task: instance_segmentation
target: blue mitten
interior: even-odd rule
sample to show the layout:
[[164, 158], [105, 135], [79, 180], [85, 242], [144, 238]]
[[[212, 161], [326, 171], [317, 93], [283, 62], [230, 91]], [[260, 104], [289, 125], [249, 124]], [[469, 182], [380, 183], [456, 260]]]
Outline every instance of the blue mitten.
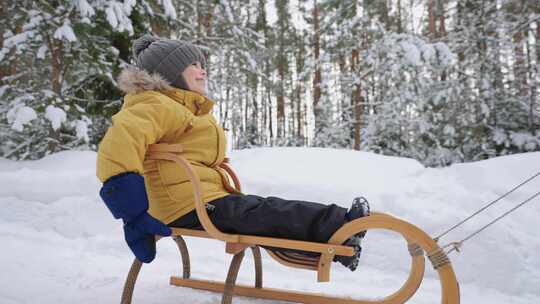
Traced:
[[170, 236], [171, 232], [171, 229], [156, 219], [151, 216], [146, 212], [124, 225], [124, 231], [125, 239], [129, 247], [139, 260], [145, 263], [151, 262], [155, 257], [156, 252], [154, 235]]
[[128, 245], [137, 258], [141, 261], [147, 263], [151, 262], [155, 257], [156, 253], [154, 235], [171, 236], [171, 229], [164, 224], [148, 214], [148, 200], [144, 184], [144, 179], [141, 175], [134, 173], [125, 173], [113, 177], [107, 180], [101, 189], [100, 194], [101, 197], [115, 218], [121, 218], [124, 222], [124, 231], [125, 239]]

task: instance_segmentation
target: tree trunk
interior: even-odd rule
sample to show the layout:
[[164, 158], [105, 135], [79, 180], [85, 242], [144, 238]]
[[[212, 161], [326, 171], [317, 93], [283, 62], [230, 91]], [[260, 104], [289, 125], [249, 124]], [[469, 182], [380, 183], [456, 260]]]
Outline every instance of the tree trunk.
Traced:
[[265, 144], [269, 144], [268, 142], [267, 123], [268, 121], [267, 116], [268, 118], [267, 110], [268, 108], [265, 97], [266, 96], [267, 86], [263, 86], [261, 93], [261, 101], [262, 117], [261, 128], [263, 133], [264, 141]]
[[[268, 112], [271, 106], [271, 99], [270, 95], [271, 85], [270, 81], [271, 77], [270, 65], [269, 60], [265, 57], [264, 64], [264, 76], [261, 80], [261, 103], [260, 108], [262, 112], [261, 131], [261, 136], [264, 140], [264, 144], [270, 144], [270, 141], [272, 132], [267, 132], [272, 129], [268, 125], [271, 125], [270, 118]], [[270, 49], [272, 45], [268, 31], [268, 24], [266, 18], [266, 0], [258, 0], [258, 13], [255, 25], [255, 30], [258, 32], [263, 34], [266, 48]]]
[[273, 138], [274, 137], [273, 132], [273, 125], [272, 106], [272, 102], [270, 92], [270, 90], [268, 90], [267, 93], [267, 99], [268, 117], [268, 126], [270, 142], [272, 143], [271, 145], [273, 145]]
[[[63, 41], [52, 38], [51, 39], [49, 35], [49, 48], [51, 51], [51, 65], [52, 70], [51, 75], [51, 79], [52, 91], [56, 93], [57, 95], [61, 95], [62, 85], [62, 71]], [[60, 141], [60, 134], [59, 130], [55, 130], [51, 127], [49, 127], [48, 152], [52, 153], [57, 152]]]
[[437, 37], [436, 21], [435, 8], [434, 0], [428, 0], [427, 6], [428, 16], [428, 37], [432, 40]]
[[[353, 124], [354, 126], [354, 139], [353, 150], [360, 150], [360, 145], [361, 139], [360, 134], [361, 128], [362, 106], [362, 96], [361, 92], [362, 88], [360, 81], [355, 84], [355, 88], [351, 97], [351, 106], [353, 114], [354, 120]], [[359, 53], [358, 49], [353, 49], [351, 57], [351, 69], [354, 74], [358, 74], [359, 58]]]
[[[539, 111], [538, 98], [537, 99], [538, 93], [535, 91], [537, 91], [540, 84], [537, 80], [540, 79], [540, 21], [536, 21], [536, 65], [535, 76], [537, 76], [533, 79], [537, 79], [534, 83], [535, 84], [533, 90], [532, 98], [531, 98], [533, 103], [531, 106], [534, 110]], [[536, 124], [540, 124], [540, 121], [534, 121], [533, 119], [533, 125]], [[537, 14], [540, 14], [540, 7], [537, 7]]]
[[[464, 32], [463, 27], [465, 14], [465, 10], [464, 6], [463, 1], [457, 1], [456, 8], [457, 10], [456, 25], [458, 33], [462, 33]], [[458, 67], [461, 72], [462, 69], [462, 63], [465, 59], [465, 55], [463, 49], [465, 48], [461, 47], [460, 47], [457, 53], [458, 63]]]
[[391, 20], [389, 16], [389, 9], [388, 4], [386, 0], [382, 1], [379, 1], [379, 11], [380, 19], [384, 25], [386, 30], [388, 31], [392, 30], [391, 27]]
[[[540, 21], [537, 21], [536, 24], [536, 58], [537, 68], [540, 68]], [[538, 8], [538, 14], [540, 14], [540, 8]], [[536, 73], [540, 73], [540, 69], [538, 72]]]
[[277, 105], [277, 137], [280, 138], [284, 137], [285, 123], [285, 98], [284, 94], [285, 88], [284, 89], [285, 78], [284, 63], [281, 61], [285, 59], [282, 57], [278, 64], [278, 68], [279, 82], [277, 95], [276, 99]]
[[[254, 132], [256, 132], [255, 136], [256, 134], [257, 139], [260, 139], [259, 128], [259, 115], [258, 94], [258, 80], [256, 75], [252, 75], [252, 92], [251, 97], [253, 108], [253, 110], [251, 116], [252, 124], [254, 127]], [[257, 140], [258, 144], [261, 141]]]
[[530, 133], [534, 133], [534, 113], [536, 101], [536, 84], [533, 77], [533, 72], [534, 68], [531, 62], [531, 48], [529, 39], [525, 39], [527, 48], [527, 69], [529, 74], [529, 78], [531, 82], [530, 90], [531, 90], [529, 98], [529, 117], [528, 121]]
[[399, 33], [403, 33], [402, 22], [401, 2], [401, 0], [398, 0], [397, 3], [397, 32]]
[[201, 8], [199, 8], [197, 17], [198, 25], [198, 31], [200, 35], [204, 34], [204, 36], [208, 36], [207, 37], [211, 35], [213, 17], [215, 8], [215, 4], [205, 4], [205, 7]]
[[307, 34], [304, 29], [300, 34], [296, 36], [297, 45], [296, 64], [296, 73], [297, 77], [296, 82], [296, 136], [297, 138], [302, 140], [302, 145], [305, 144], [303, 128], [304, 118], [302, 107], [302, 97], [304, 93], [304, 81], [301, 76], [304, 72], [305, 66], [305, 46], [304, 39]]
[[[361, 146], [361, 123], [363, 107], [362, 106], [363, 99], [362, 98], [362, 87], [361, 80], [357, 79], [351, 96], [350, 113], [353, 115], [349, 115], [353, 121], [353, 126], [351, 130], [352, 134], [352, 138], [354, 138], [353, 147], [354, 150], [360, 150]], [[359, 56], [359, 48], [354, 48], [351, 52], [351, 74], [359, 76], [360, 71]], [[367, 45], [367, 35], [358, 34], [357, 37], [360, 49], [365, 49]], [[384, 10], [381, 14], [385, 15], [388, 20], [388, 8], [385, 2], [383, 9]], [[353, 18], [356, 17], [357, 11], [355, 6], [353, 13]], [[388, 29], [389, 24], [387, 24]]]
[[[347, 85], [345, 76], [347, 75], [346, 64], [346, 60], [344, 54], [340, 52], [339, 56], [338, 57], [338, 61], [340, 80], [340, 88], [341, 94], [343, 97], [347, 96]], [[347, 99], [342, 97], [339, 103], [341, 115], [341, 118], [344, 122], [348, 120], [350, 116], [349, 113], [349, 106], [347, 103]]]
[[[437, 0], [437, 11], [439, 22], [439, 26], [437, 34], [437, 38], [441, 39], [445, 37], [447, 33], [446, 32], [446, 23], [444, 11], [444, 4], [442, 0]], [[443, 70], [440, 75], [441, 81], [446, 81], [447, 75], [447, 71]]]
[[275, 3], [278, 19], [277, 23], [278, 39], [277, 70], [278, 70], [278, 82], [276, 98], [277, 110], [277, 137], [282, 138], [286, 137], [285, 134], [286, 127], [285, 110], [285, 102], [286, 90], [285, 85], [287, 82], [288, 58], [287, 51], [290, 46], [288, 39], [290, 29], [290, 25], [288, 19], [290, 16], [288, 12], [288, 0], [277, 0]]
[[446, 24], [444, 10], [444, 2], [441, 0], [437, 0], [437, 11], [439, 22], [438, 37], [440, 38], [445, 36], [446, 34]]
[[[517, 91], [519, 96], [527, 96], [527, 77], [525, 64], [524, 41], [524, 31], [519, 27], [513, 35], [514, 49], [514, 58], [515, 60], [514, 65], [515, 87]], [[520, 0], [515, 0], [512, 4], [512, 12], [515, 16], [512, 16], [513, 20], [520, 20], [521, 13], [522, 9], [522, 4]], [[513, 22], [516, 24], [513, 26], [517, 27], [518, 22]]]
[[[6, 29], [3, 24], [7, 21], [8, 12], [7, 11], [7, 5], [8, 5], [7, 1], [5, 1], [0, 2], [0, 20], [2, 20], [0, 24], [1, 25], [3, 25], [1, 30], [0, 31], [3, 34], [0, 34], [0, 49], [3, 49], [4, 45], [4, 37], [3, 33]], [[7, 72], [4, 67], [0, 66], [0, 85], [3, 85], [3, 79], [6, 75], [7, 77]]]
[[302, 86], [302, 82], [299, 81], [297, 85], [296, 92], [296, 117], [297, 115], [296, 122], [296, 136], [299, 140], [303, 138], [303, 131], [302, 127], [303, 123], [302, 106], [302, 90], [303, 90]]
[[319, 120], [320, 112], [318, 108], [321, 96], [321, 85], [322, 79], [321, 75], [320, 58], [320, 39], [319, 16], [319, 9], [318, 5], [317, 0], [313, 0], [313, 23], [314, 27], [313, 32], [313, 48], [315, 64], [315, 72], [313, 80], [313, 107], [315, 123], [315, 137], [320, 130], [318, 126]]
[[361, 124], [362, 112], [363, 106], [362, 108], [363, 98], [361, 93], [362, 87], [360, 82], [356, 84], [356, 89], [354, 95], [354, 114], [355, 112], [354, 120], [355, 118], [354, 127], [354, 143], [353, 150], [360, 150], [361, 146]]
[[[17, 66], [18, 61], [16, 60], [11, 60], [10, 64], [9, 65], [8, 75], [13, 75], [17, 74], [18, 68], [18, 64]], [[15, 35], [20, 34], [22, 31], [22, 27], [21, 25], [17, 25], [15, 28], [15, 32], [14, 30]], [[9, 53], [8, 56], [8, 58], [12, 58], [16, 51], [16, 48], [12, 48]]]
[[515, 82], [515, 86], [519, 96], [527, 96], [527, 81], [525, 65], [525, 54], [523, 50], [524, 34], [522, 30], [518, 30], [513, 36], [514, 46], [514, 53], [515, 61], [514, 66]]
[[61, 40], [54, 39], [49, 36], [48, 42], [51, 53], [51, 77], [52, 91], [59, 95], [61, 94], [61, 86], [62, 78], [61, 80], [62, 72], [62, 67], [63, 43]]

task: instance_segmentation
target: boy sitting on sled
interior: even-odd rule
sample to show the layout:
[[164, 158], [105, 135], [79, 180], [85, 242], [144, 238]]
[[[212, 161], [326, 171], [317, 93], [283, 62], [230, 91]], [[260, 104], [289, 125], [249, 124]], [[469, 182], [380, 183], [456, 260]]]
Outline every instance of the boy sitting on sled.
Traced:
[[[155, 143], [181, 144], [184, 150], [181, 155], [188, 160], [201, 180], [204, 200], [212, 223], [221, 231], [227, 233], [264, 236], [326, 243], [335, 231], [348, 222], [369, 214], [369, 205], [364, 198], [355, 198], [349, 210], [335, 205], [243, 194], [230, 185], [226, 173], [219, 166], [225, 159], [226, 143], [223, 129], [219, 126], [211, 112], [215, 103], [207, 97], [206, 60], [200, 49], [189, 43], [149, 36], [144, 36], [134, 41], [133, 50], [136, 67], [124, 70], [119, 77], [119, 86], [126, 94], [122, 108], [113, 118], [113, 123], [100, 143], [97, 161], [97, 175], [104, 184], [99, 194], [116, 219], [121, 218], [124, 222], [125, 239], [135, 256], [142, 262], [149, 263], [156, 257], [154, 235], [170, 236], [172, 227], [202, 229], [196, 214], [192, 187], [186, 172], [172, 162], [144, 160], [148, 146]], [[353, 271], [357, 268], [361, 250], [360, 243], [366, 232], [360, 232], [343, 243], [355, 249], [354, 257], [337, 256], [333, 259]]]

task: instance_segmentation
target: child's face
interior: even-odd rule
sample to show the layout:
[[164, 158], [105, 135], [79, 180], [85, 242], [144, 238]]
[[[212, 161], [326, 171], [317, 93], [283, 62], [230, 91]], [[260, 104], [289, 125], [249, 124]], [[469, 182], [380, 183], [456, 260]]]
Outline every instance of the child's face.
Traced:
[[196, 92], [205, 96], [207, 92], [207, 80], [206, 76], [207, 76], [206, 72], [202, 66], [200, 62], [195, 62], [190, 65], [183, 71], [182, 76], [188, 86], [189, 90]]

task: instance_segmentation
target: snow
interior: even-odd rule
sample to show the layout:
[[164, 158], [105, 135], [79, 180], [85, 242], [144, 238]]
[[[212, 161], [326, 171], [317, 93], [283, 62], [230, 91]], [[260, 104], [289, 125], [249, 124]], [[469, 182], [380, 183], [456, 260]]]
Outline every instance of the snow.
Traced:
[[7, 116], [8, 122], [12, 123], [11, 128], [17, 131], [22, 132], [25, 124], [29, 123], [33, 120], [37, 118], [36, 112], [30, 107], [21, 105], [22, 106], [17, 106], [8, 111]]
[[507, 136], [504, 130], [499, 128], [498, 128], [494, 130], [494, 134], [493, 138], [496, 143], [500, 145], [504, 143], [506, 147], [507, 145], [508, 147]]
[[172, 0], [163, 0], [162, 3], [163, 8], [166, 16], [173, 20], [177, 18], [177, 14], [174, 6], [171, 1]]
[[51, 123], [52, 127], [55, 131], [59, 129], [62, 123], [66, 122], [66, 112], [63, 110], [59, 108], [52, 105], [48, 105], [45, 112], [45, 118], [47, 118]]
[[63, 25], [56, 30], [53, 37], [59, 40], [65, 39], [70, 42], [74, 42], [78, 40], [77, 39], [71, 26], [69, 20], [66, 20]]
[[112, 6], [108, 6], [105, 11], [106, 12], [107, 20], [111, 26], [112, 28], [116, 28], [118, 25], [118, 20], [115, 13], [114, 7], [111, 5]]
[[421, 54], [417, 47], [413, 44], [408, 41], [404, 40], [400, 42], [400, 46], [403, 50], [404, 51], [404, 55], [409, 64], [416, 66], [420, 66], [422, 63], [421, 58]]
[[250, 65], [251, 69], [255, 70], [257, 67], [257, 63], [253, 58], [250, 53], [247, 53], [246, 51], [246, 57]]
[[91, 122], [90, 119], [89, 119], [85, 117], [85, 119], [83, 119], [75, 121], [75, 126], [76, 134], [77, 138], [82, 139], [86, 142], [90, 141], [89, 137], [88, 132], [89, 131], [88, 126]]
[[11, 36], [5, 36], [4, 45], [4, 46], [3, 50], [7, 50], [5, 52], [9, 51], [12, 47], [17, 47], [27, 41], [33, 34], [30, 30], [26, 32], [21, 33]]
[[0, 86], [0, 98], [2, 98], [4, 94], [7, 90], [10, 87], [7, 85], [2, 85], [4, 86]]
[[234, 24], [235, 19], [234, 19], [229, 2], [226, 0], [221, 0], [220, 2], [224, 9], [225, 14], [228, 21]]
[[450, 50], [447, 44], [440, 42], [438, 42], [433, 45], [437, 49], [439, 58], [440, 58], [442, 66], [443, 65], [449, 65], [454, 61], [455, 61], [457, 56]]
[[46, 44], [42, 44], [38, 50], [36, 57], [39, 59], [44, 59], [48, 48]]
[[30, 18], [29, 22], [23, 25], [22, 30], [24, 31], [28, 31], [34, 29], [36, 29], [43, 21], [43, 16], [41, 16], [39, 11], [35, 10], [30, 10], [28, 13], [28, 14]]
[[[0, 158], [0, 240], [2, 247], [0, 259], [4, 261], [0, 278], [0, 303], [119, 303], [125, 277], [132, 261], [132, 255], [123, 240], [121, 221], [115, 221], [98, 196], [100, 184], [95, 176], [96, 152], [84, 151], [68, 151], [54, 154], [37, 161], [11, 161]], [[372, 209], [393, 214], [420, 227], [433, 237], [440, 233], [540, 170], [540, 152], [512, 155], [479, 162], [455, 165], [441, 169], [426, 168], [411, 159], [383, 156], [365, 152], [311, 148], [258, 148], [230, 152], [231, 161], [241, 180], [245, 193], [339, 204], [347, 208], [353, 197], [363, 195], [370, 201]], [[537, 225], [540, 215], [540, 202], [537, 198], [464, 244], [461, 253], [449, 255], [460, 283], [462, 303], [540, 303], [540, 242]], [[316, 283], [316, 274], [305, 270], [293, 270], [277, 264], [263, 251], [264, 286], [374, 299], [388, 295], [399, 288], [408, 275], [409, 259], [405, 242], [396, 235], [382, 231], [369, 231], [365, 239], [360, 267], [354, 274], [337, 264], [332, 267], [332, 283]], [[158, 254], [155, 261], [143, 267], [134, 293], [134, 303], [208, 303], [220, 302], [220, 294], [170, 286], [168, 282], [169, 275], [180, 275], [178, 248], [169, 238], [158, 242]], [[185, 237], [192, 257], [192, 277], [221, 280], [225, 278], [230, 256], [224, 253], [224, 244], [218, 241]], [[540, 187], [540, 177], [510, 195], [464, 226], [441, 240], [441, 244], [461, 239], [538, 191]], [[408, 303], [440, 303], [440, 286], [434, 270], [427, 264], [426, 277], [419, 291]], [[253, 284], [253, 263], [248, 253], [237, 280], [242, 284]], [[234, 303], [285, 303], [235, 297]]]
[[[126, 17], [131, 15], [131, 13], [133, 9], [136, 5], [137, 4], [137, 0], [124, 0], [122, 4], [123, 4], [123, 10], [125, 14]], [[119, 2], [114, 1], [117, 3]]]
[[136, 0], [127, 0], [122, 3], [115, 1], [109, 2], [105, 10], [107, 20], [112, 28], [120, 32], [126, 31], [130, 34], [133, 34], [133, 26], [129, 17], [131, 13], [133, 8], [136, 4]]
[[512, 141], [516, 146], [525, 148], [527, 150], [533, 150], [537, 147], [535, 143], [537, 139], [532, 135], [528, 133], [520, 132], [515, 132], [510, 135], [510, 137]]
[[95, 12], [95, 11], [91, 5], [85, 0], [78, 0], [80, 1], [76, 1], [75, 3], [79, 10], [81, 17], [90, 17], [94, 16]]

